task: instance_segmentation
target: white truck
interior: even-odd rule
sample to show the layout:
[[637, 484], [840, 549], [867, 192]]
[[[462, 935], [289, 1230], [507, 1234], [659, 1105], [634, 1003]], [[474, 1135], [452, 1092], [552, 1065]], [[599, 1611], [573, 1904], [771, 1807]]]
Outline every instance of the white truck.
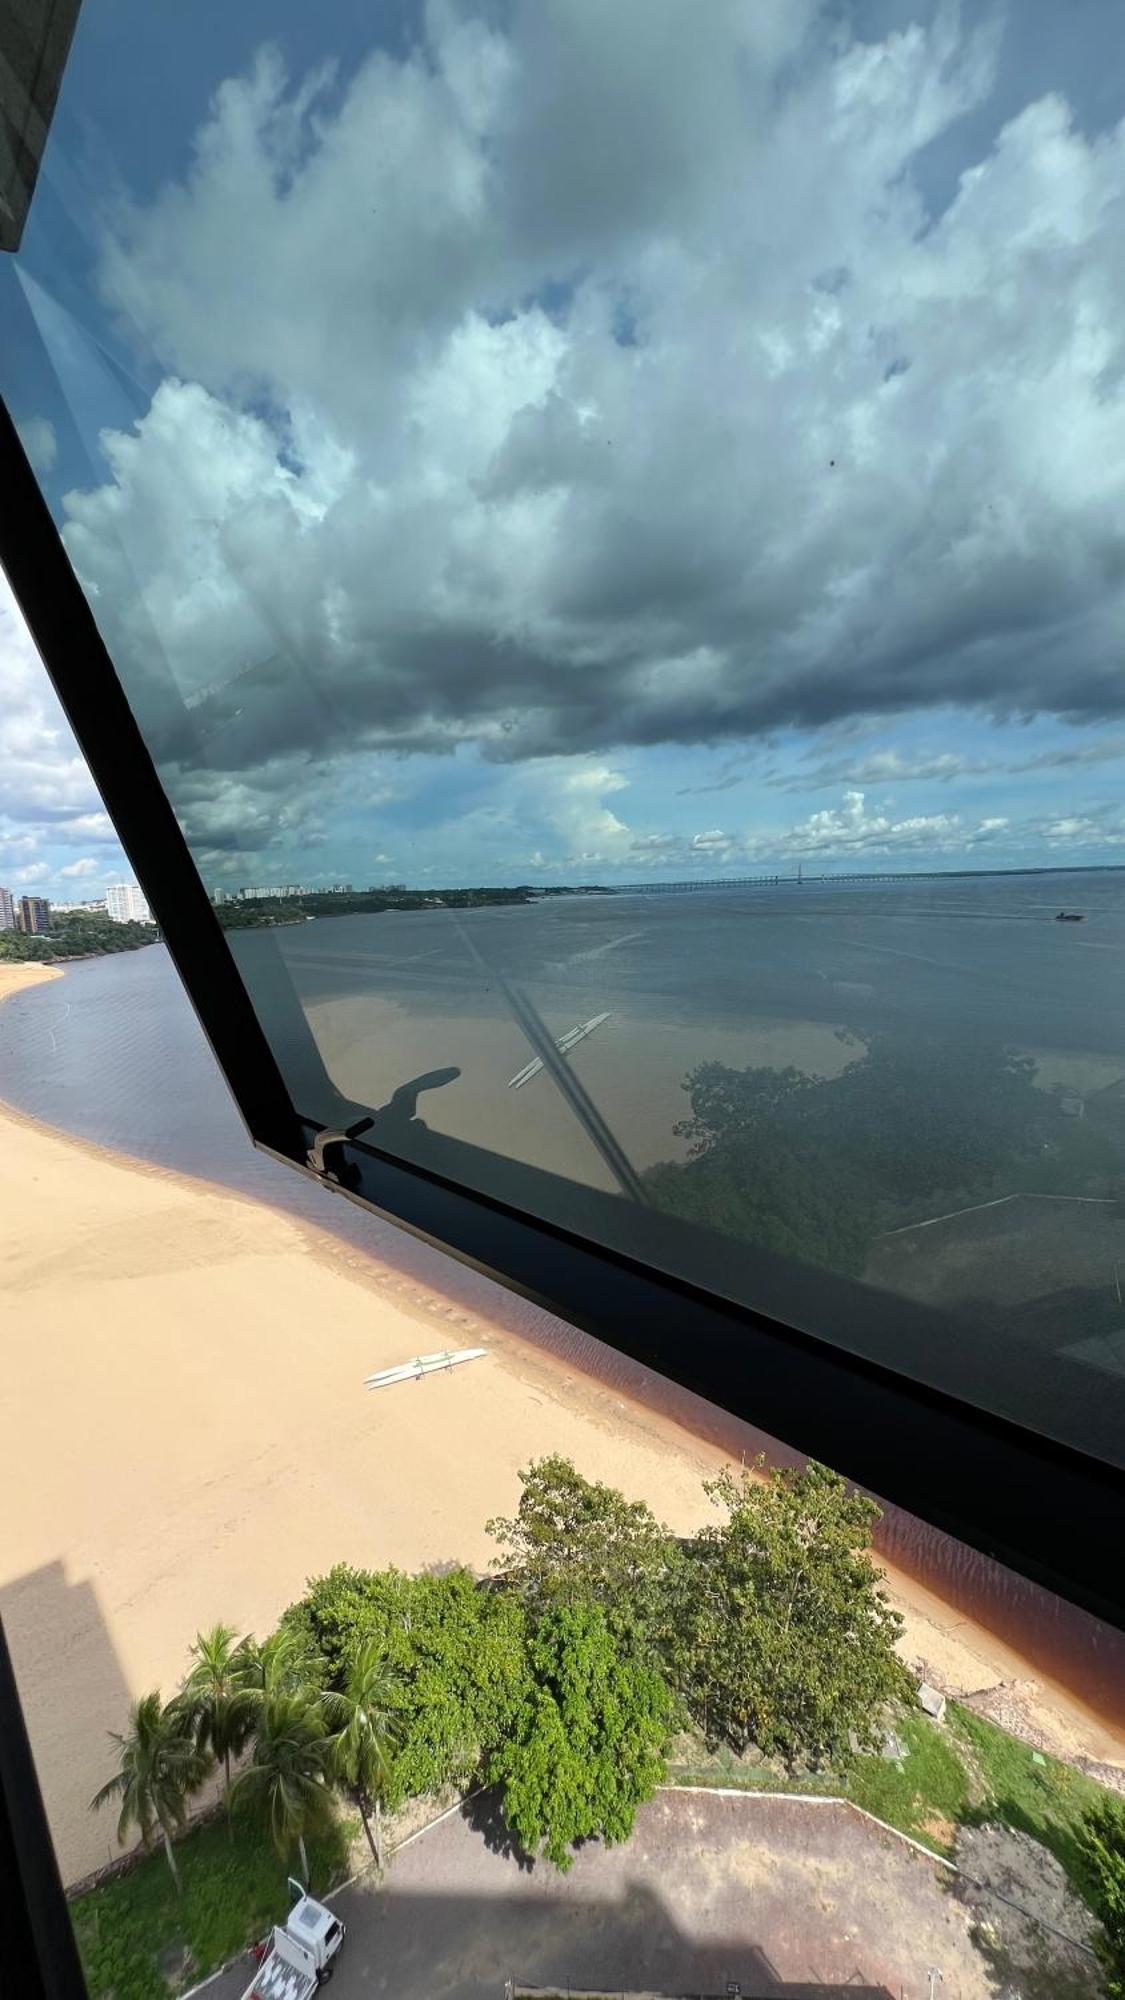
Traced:
[[335, 1960], [347, 1930], [333, 1912], [307, 1894], [300, 1884], [291, 1881], [290, 1887], [298, 1893], [285, 1924], [275, 1926], [243, 2000], [307, 2000], [335, 1971]]

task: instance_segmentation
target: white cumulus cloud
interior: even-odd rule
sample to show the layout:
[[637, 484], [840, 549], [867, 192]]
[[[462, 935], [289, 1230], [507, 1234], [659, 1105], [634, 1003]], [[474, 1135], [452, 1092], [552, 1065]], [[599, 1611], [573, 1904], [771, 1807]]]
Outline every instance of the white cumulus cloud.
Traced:
[[[966, 139], [994, 87], [1001, 19], [948, 6], [868, 40], [818, 0], [614, 0], [434, 0], [395, 49], [293, 75], [268, 47], [220, 82], [184, 167], [158, 184], [101, 190], [91, 316], [151, 391], [133, 424], [97, 428], [70, 377], [78, 334], [28, 298], [96, 474], [63, 498], [64, 534], [197, 853], [216, 869], [242, 854], [299, 854], [325, 841], [325, 795], [392, 809], [407, 793], [379, 760], [465, 751], [493, 765], [554, 772], [539, 815], [575, 866], [710, 865], [777, 853], [956, 852], [999, 833], [998, 818], [872, 806], [875, 787], [977, 778], [992, 766], [968, 750], [825, 749], [778, 783], [847, 797], [785, 829], [633, 829], [610, 773], [634, 749], [737, 742], [926, 710], [1094, 722], [1125, 711], [1119, 640], [1125, 611], [1125, 126], [1089, 130], [1062, 96], [1036, 90], [998, 130]], [[26, 679], [30, 658], [0, 621], [0, 812], [74, 836], [97, 807], [52, 703]], [[964, 150], [947, 204], [930, 206], [926, 163], [935, 144]], [[44, 469], [58, 450], [50, 419], [37, 411], [23, 428]], [[520, 783], [497, 776], [494, 825], [513, 816]], [[734, 790], [740, 770], [727, 766], [691, 792]]]
[[534, 4], [497, 26], [468, 6], [435, 7], [409, 55], [374, 54], [342, 84], [325, 72], [292, 79], [270, 52], [221, 86], [186, 177], [123, 210], [102, 248], [101, 291], [166, 378], [133, 432], [103, 437], [109, 479], [67, 499], [68, 540], [170, 762], [242, 769], [263, 757], [365, 742], [443, 748], [468, 737], [497, 758], [723, 736], [949, 700], [1003, 712], [1104, 713], [1125, 703], [1117, 650], [1125, 544], [1125, 285], [1116, 221], [1125, 192], [1125, 132], [1086, 137], [1060, 98], [1033, 101], [967, 169], [946, 213], [927, 217], [913, 172], [923, 149], [989, 93], [996, 37], [960, 29], [955, 8], [872, 44], [830, 33], [814, 7], [758, 12], [726, 0], [694, 12], [646, 0], [614, 8]]

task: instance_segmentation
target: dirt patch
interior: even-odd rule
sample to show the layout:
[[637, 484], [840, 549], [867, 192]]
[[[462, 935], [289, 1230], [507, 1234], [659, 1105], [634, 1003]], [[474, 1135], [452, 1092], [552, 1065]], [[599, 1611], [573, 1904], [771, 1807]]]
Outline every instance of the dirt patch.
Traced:
[[1096, 1930], [1094, 1919], [1070, 1886], [1059, 1861], [1031, 1836], [994, 1824], [958, 1829], [954, 1858], [963, 1875], [951, 1878], [952, 1892], [973, 1916], [973, 1940], [997, 1979], [1000, 1996], [1020, 1994], [1022, 2000], [1099, 2000], [1104, 1991], [1097, 1962], [1090, 1954]]

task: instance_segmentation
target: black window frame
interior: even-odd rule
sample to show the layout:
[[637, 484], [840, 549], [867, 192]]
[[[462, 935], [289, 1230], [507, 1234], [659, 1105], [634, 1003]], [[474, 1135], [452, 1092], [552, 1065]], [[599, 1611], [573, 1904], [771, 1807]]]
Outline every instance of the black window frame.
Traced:
[[[0, 531], [0, 561], [254, 1146], [442, 1249], [781, 1441], [826, 1462], [880, 1496], [1125, 1630], [1125, 1574], [1105, 1556], [1125, 1544], [1125, 1473], [1123, 1469], [769, 1315], [664, 1273], [594, 1235], [541, 1220], [513, 1201], [474, 1192], [457, 1170], [474, 1149], [432, 1135], [422, 1164], [373, 1144], [379, 1128], [355, 1132], [357, 1107], [337, 1096], [340, 1122], [327, 1129], [300, 1114], [250, 999], [128, 701], [6, 408], [0, 403], [0, 485], [8, 501]], [[837, 1298], [893, 1331], [896, 1319], [928, 1317], [890, 1295], [834, 1278], [823, 1283], [824, 1313]], [[629, 1208], [589, 1190], [581, 1197], [591, 1215], [611, 1202], [617, 1234]], [[539, 1173], [522, 1165], [512, 1171], [511, 1193]], [[942, 1341], [946, 1322], [933, 1313], [933, 1340]]]
[[3, 1991], [19, 1995], [21, 2000], [84, 2000], [88, 1998], [6, 1640], [0, 1624], [0, 1968], [4, 1981]]
[[[512, 1164], [507, 1200], [476, 1192], [463, 1178], [476, 1149], [429, 1135], [422, 1161], [377, 1146], [378, 1122], [336, 1094], [339, 1122], [327, 1127], [301, 1115], [242, 980], [172, 807], [8, 412], [0, 402], [0, 488], [7, 498], [0, 538], [0, 562], [247, 1129], [249, 1140], [330, 1191], [365, 1206], [786, 1444], [830, 1465], [891, 1503], [1125, 1630], [1125, 1572], [1105, 1557], [1125, 1545], [1125, 1470], [1013, 1420], [836, 1344], [777, 1315], [755, 1310], [657, 1269], [604, 1235], [541, 1220], [517, 1199], [520, 1186], [540, 1179], [539, 1170]], [[881, 1351], [890, 1352], [896, 1322], [930, 1323], [935, 1344], [949, 1339], [943, 1315], [837, 1277], [808, 1276], [812, 1324], [830, 1324], [833, 1300], [888, 1330]], [[615, 1197], [582, 1190], [574, 1212], [612, 1215], [614, 1238], [621, 1244], [630, 1209]]]
[[[254, 1146], [511, 1288], [672, 1380], [1115, 1626], [1125, 1629], [1125, 1482], [1123, 1469], [786, 1322], [664, 1273], [598, 1236], [537, 1219], [517, 1203], [474, 1192], [457, 1171], [472, 1149], [434, 1135], [424, 1162], [409, 1162], [373, 1143], [379, 1124], [353, 1133], [356, 1108], [340, 1100], [340, 1124], [327, 1128], [300, 1115], [259, 1020], [7, 408], [0, 402], [0, 562]], [[0, 1858], [7, 1812], [21, 1805], [31, 1876], [12, 1878], [28, 1906], [58, 1910], [61, 1892], [41, 1810], [27, 1793], [29, 1764], [0, 1758]], [[61, 1944], [28, 1994], [82, 1995], [76, 1956]], [[0, 1650], [0, 1739], [22, 1731], [14, 1685]], [[893, 1324], [902, 1302], [855, 1285], [856, 1306]], [[847, 1295], [848, 1280], [824, 1280], [825, 1311]], [[933, 1339], [947, 1338], [943, 1317], [934, 1313]], [[0, 1871], [0, 1930], [9, 1899]], [[588, 1193], [590, 1211], [617, 1198]]]

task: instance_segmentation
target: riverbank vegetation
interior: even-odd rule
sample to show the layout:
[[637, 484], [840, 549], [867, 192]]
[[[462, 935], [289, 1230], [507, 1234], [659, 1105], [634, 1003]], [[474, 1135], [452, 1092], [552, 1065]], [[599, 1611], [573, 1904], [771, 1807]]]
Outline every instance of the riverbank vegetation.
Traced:
[[[942, 1852], [960, 1823], [991, 1814], [1036, 1835], [1092, 1894], [1082, 1826], [1100, 1788], [961, 1710], [940, 1726], [923, 1717], [895, 1648], [899, 1625], [868, 1554], [876, 1507], [820, 1465], [708, 1482], [717, 1518], [687, 1542], [672, 1536], [647, 1507], [550, 1456], [524, 1471], [516, 1514], [488, 1523], [500, 1553], [488, 1579], [456, 1567], [440, 1575], [339, 1566], [313, 1581], [262, 1643], [222, 1625], [197, 1637], [183, 1687], [166, 1705], [155, 1691], [135, 1705], [97, 1804], [116, 1802], [123, 1836], [138, 1827], [151, 1854], [137, 1868], [76, 1899], [74, 1917], [93, 1993], [138, 2000], [168, 1989], [169, 1952], [197, 1977], [280, 1915], [288, 1868], [322, 1892], [343, 1868], [342, 1811], [382, 1866], [385, 1818], [421, 1798], [489, 1786], [517, 1850], [567, 1869], [578, 1841], [628, 1839], [638, 1806], [664, 1778], [843, 1794]], [[219, 1822], [181, 1838], [189, 1804], [211, 1773], [220, 1779]]]
[[946, 1858], [955, 1854], [959, 1828], [994, 1822], [1030, 1836], [1057, 1858], [1069, 1881], [1092, 1907], [1093, 1879], [1085, 1856], [1088, 1816], [1102, 1808], [1109, 1813], [1125, 1868], [1125, 1806], [1094, 1779], [1025, 1743], [958, 1702], [950, 1701], [941, 1724], [914, 1708], [893, 1718], [893, 1728], [881, 1750], [791, 1774], [772, 1761], [733, 1755], [726, 1746], [708, 1745], [689, 1730], [675, 1740], [668, 1762], [671, 1781], [745, 1790], [843, 1797]]
[[553, 886], [533, 888], [529, 886], [410, 890], [399, 884], [363, 890], [342, 889], [259, 896], [246, 900], [230, 899], [215, 904], [215, 914], [224, 929], [260, 928], [303, 921], [307, 918], [446, 908], [459, 909], [526, 904], [544, 897], [609, 893], [595, 884], [580, 888]]
[[102, 955], [134, 950], [157, 941], [158, 932], [154, 925], [134, 922], [117, 922], [104, 915], [52, 911], [49, 931], [29, 936], [17, 931], [0, 930], [0, 962], [44, 962]]

